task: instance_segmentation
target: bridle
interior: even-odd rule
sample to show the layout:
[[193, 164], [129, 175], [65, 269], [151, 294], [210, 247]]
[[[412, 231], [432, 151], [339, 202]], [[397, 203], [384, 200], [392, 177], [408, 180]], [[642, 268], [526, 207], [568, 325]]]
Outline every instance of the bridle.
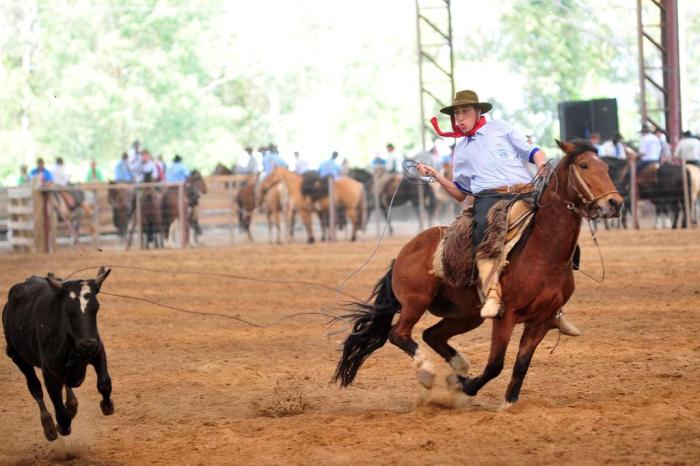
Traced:
[[594, 220], [599, 217], [598, 210], [596, 206], [597, 201], [611, 194], [620, 193], [615, 189], [597, 196], [593, 192], [588, 184], [581, 175], [576, 165], [572, 162], [569, 167], [568, 176], [568, 187], [576, 193], [577, 199], [584, 207], [576, 207], [576, 200], [572, 201], [565, 199], [557, 192], [558, 188], [558, 178], [555, 172], [553, 174], [557, 180], [557, 187], [552, 192], [555, 196], [564, 202], [567, 208], [580, 217], [589, 220]]

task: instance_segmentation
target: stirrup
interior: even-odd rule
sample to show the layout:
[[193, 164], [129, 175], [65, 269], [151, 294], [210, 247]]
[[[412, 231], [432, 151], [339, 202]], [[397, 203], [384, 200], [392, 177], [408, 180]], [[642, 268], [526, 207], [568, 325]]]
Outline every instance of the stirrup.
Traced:
[[558, 323], [560, 332], [565, 335], [575, 337], [581, 335], [581, 332], [574, 324], [567, 320], [562, 311], [557, 314], [556, 318]]

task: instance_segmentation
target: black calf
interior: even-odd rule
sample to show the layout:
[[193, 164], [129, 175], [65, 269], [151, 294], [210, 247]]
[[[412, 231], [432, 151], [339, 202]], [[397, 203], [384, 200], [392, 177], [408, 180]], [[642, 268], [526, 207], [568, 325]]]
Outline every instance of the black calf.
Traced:
[[[72, 389], [81, 385], [84, 380], [88, 363], [93, 365], [97, 375], [97, 387], [102, 396], [101, 407], [105, 415], [113, 414], [114, 409], [111, 399], [111, 380], [107, 371], [106, 353], [98, 332], [96, 319], [99, 306], [96, 296], [111, 270], [101, 268], [96, 279], [63, 281], [49, 274], [45, 277], [34, 276], [12, 287], [2, 314], [3, 327], [7, 345], [6, 352], [26, 377], [28, 388], [39, 407], [42, 424], [46, 438], [50, 441], [57, 439], [57, 432], [65, 436], [71, 433], [71, 422], [77, 413], [78, 403]], [[41, 367], [46, 390], [54, 406], [57, 427], [44, 403], [42, 387], [33, 367]], [[63, 398], [64, 387], [66, 392], [65, 404]]]

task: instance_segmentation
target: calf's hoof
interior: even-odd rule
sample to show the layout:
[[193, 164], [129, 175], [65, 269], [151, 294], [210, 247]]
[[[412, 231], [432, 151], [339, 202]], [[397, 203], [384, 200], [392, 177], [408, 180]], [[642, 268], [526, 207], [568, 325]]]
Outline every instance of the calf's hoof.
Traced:
[[100, 400], [100, 405], [103, 415], [112, 415], [114, 412], [114, 406], [111, 400], [102, 400], [101, 402]]
[[69, 425], [64, 427], [59, 424], [57, 426], [58, 433], [62, 436], [69, 436], [71, 433], [71, 426]]
[[77, 414], [78, 410], [78, 403], [77, 399], [73, 398], [70, 398], [66, 403], [66, 409], [71, 419], [75, 418]]
[[41, 421], [45, 436], [48, 441], [55, 441], [58, 437], [56, 427], [49, 413], [41, 416]]

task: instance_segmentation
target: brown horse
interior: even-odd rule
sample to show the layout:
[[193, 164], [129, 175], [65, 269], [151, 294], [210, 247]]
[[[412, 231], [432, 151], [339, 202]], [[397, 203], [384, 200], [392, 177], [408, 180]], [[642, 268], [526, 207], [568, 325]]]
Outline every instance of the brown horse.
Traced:
[[[108, 191], [108, 201], [112, 209], [112, 214], [113, 224], [116, 228], [119, 236], [121, 239], [125, 240], [128, 232], [128, 228], [132, 212], [134, 200], [134, 189], [122, 189], [110, 188]], [[110, 185], [117, 184], [113, 181], [109, 181]]]
[[[334, 197], [337, 210], [337, 219], [342, 220], [341, 215], [346, 216], [352, 226], [351, 241], [355, 241], [357, 236], [357, 232], [362, 229], [367, 213], [367, 204], [364, 186], [361, 182], [348, 177], [341, 177], [333, 181]], [[314, 206], [318, 212], [321, 220], [322, 236], [323, 241], [330, 237], [329, 232], [330, 223], [329, 225], [330, 205], [328, 191], [328, 180], [318, 177], [317, 182], [321, 184], [323, 189], [324, 195], [316, 200]], [[339, 220], [338, 224], [340, 224], [342, 230], [342, 224]]]
[[[448, 342], [451, 337], [470, 331], [483, 323], [480, 313], [481, 302], [476, 286], [457, 288], [449, 286], [440, 276], [434, 264], [436, 251], [446, 228], [437, 226], [420, 233], [403, 247], [387, 273], [377, 284], [372, 295], [373, 303], [358, 303], [353, 332], [344, 342], [342, 355], [333, 378], [344, 386], [351, 384], [360, 366], [372, 352], [381, 347], [388, 339], [414, 359], [420, 383], [428, 389], [432, 388], [435, 376], [430, 364], [411, 336], [414, 326], [427, 310], [443, 319], [423, 333], [423, 340], [450, 364], [453, 372], [448, 378], [448, 388], [474, 396], [489, 381], [499, 375], [503, 368], [505, 355], [515, 324], [524, 323], [524, 329], [511, 381], [505, 395], [504, 408], [517, 401], [523, 381], [536, 348], [548, 331], [557, 327], [557, 313], [572, 295], [574, 288], [572, 261], [583, 218], [612, 217], [618, 214], [622, 201], [609, 176], [607, 167], [598, 157], [593, 146], [581, 139], [570, 142], [557, 142], [566, 154], [552, 171], [548, 183], [541, 189], [537, 209], [527, 240], [514, 250], [500, 279], [503, 292], [503, 315], [493, 321], [490, 355], [484, 371], [476, 377], [467, 376], [469, 364]], [[393, 316], [400, 311], [398, 322], [392, 326]]]
[[[200, 196], [207, 193], [207, 186], [202, 176], [199, 171], [193, 170], [187, 178], [185, 182], [184, 191], [186, 206], [186, 218], [188, 225], [185, 243], [197, 243], [201, 231], [198, 222], [197, 208]], [[173, 238], [178, 230], [179, 220], [179, 209], [178, 205], [179, 191], [179, 187], [169, 187], [163, 194], [161, 200], [161, 229], [165, 244], [173, 244]], [[190, 234], [190, 228], [192, 228], [194, 234]]]
[[[436, 183], [433, 183], [428, 186], [433, 190], [435, 201], [435, 211], [434, 215], [437, 220], [438, 224], [446, 217], [451, 218], [458, 213], [462, 205], [457, 201]], [[453, 166], [451, 162], [452, 161], [441, 164], [441, 171], [442, 175], [449, 180], [453, 180]]]
[[265, 177], [262, 183], [262, 189], [263, 197], [271, 189], [279, 183], [283, 183], [286, 187], [289, 197], [289, 202], [287, 212], [287, 224], [289, 227], [289, 238], [293, 238], [294, 218], [295, 214], [299, 214], [307, 231], [307, 241], [312, 244], [315, 240], [311, 223], [311, 215], [313, 208], [311, 200], [303, 195], [301, 190], [302, 180], [302, 176], [290, 171], [286, 168], [279, 166]]
[[[280, 183], [259, 196], [260, 198], [260, 206], [267, 216], [267, 221], [269, 237], [269, 242], [273, 243], [273, 230], [276, 226], [276, 240], [277, 244], [281, 244], [282, 240], [281, 235], [281, 218], [284, 212], [286, 188]], [[248, 176], [236, 194], [236, 202], [240, 227], [245, 231], [249, 240], [253, 241], [251, 226], [253, 222], [255, 209], [257, 205], [256, 199], [257, 195], [257, 184], [258, 174]]]

